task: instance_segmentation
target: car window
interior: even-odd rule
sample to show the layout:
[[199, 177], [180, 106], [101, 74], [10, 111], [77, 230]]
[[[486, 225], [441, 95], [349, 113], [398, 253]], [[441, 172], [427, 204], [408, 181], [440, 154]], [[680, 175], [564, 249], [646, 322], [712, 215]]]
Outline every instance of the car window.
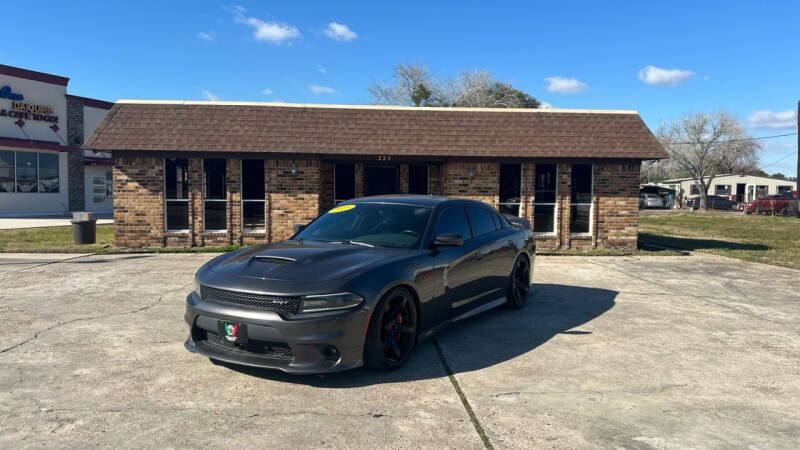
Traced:
[[395, 204], [365, 203], [343, 204], [331, 209], [294, 236], [294, 240], [312, 240], [328, 242], [355, 241], [375, 246], [398, 248], [414, 248], [418, 246], [424, 234], [432, 209], [427, 207]]
[[445, 234], [455, 234], [460, 235], [466, 240], [471, 238], [472, 236], [469, 224], [463, 207], [459, 206], [444, 209], [440, 214], [435, 235], [437, 236]]
[[492, 217], [492, 213], [486, 209], [478, 207], [469, 206], [467, 208], [468, 216], [472, 225], [475, 236], [478, 236], [492, 232], [496, 230], [496, 226]]

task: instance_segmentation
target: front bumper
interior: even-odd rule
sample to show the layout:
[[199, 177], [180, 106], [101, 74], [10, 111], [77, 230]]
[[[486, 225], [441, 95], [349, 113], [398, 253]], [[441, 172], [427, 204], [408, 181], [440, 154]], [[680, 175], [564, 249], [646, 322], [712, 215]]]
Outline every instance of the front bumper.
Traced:
[[[194, 293], [187, 295], [186, 310], [184, 318], [190, 329], [189, 337], [185, 343], [186, 349], [220, 361], [250, 366], [277, 369], [290, 373], [326, 373], [346, 370], [362, 366], [365, 334], [369, 313], [367, 308], [361, 307], [348, 311], [312, 317], [283, 317], [277, 313], [202, 300]], [[218, 324], [221, 320], [245, 324], [251, 345], [241, 346], [226, 342], [218, 333]]]

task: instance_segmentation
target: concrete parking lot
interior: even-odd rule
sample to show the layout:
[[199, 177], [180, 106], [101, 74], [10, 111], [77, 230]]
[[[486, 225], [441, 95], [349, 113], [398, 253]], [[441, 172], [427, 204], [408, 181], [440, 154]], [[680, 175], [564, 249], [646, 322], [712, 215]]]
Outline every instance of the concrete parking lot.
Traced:
[[5, 255], [0, 255], [0, 448], [42, 447], [391, 448], [427, 447], [472, 448], [592, 447], [621, 448], [797, 448], [800, 444], [800, 272], [708, 255], [684, 257], [540, 257], [536, 260], [532, 303], [522, 311], [494, 310], [456, 325], [417, 349], [405, 368], [388, 374], [359, 370], [327, 376], [299, 376], [212, 364], [208, 359], [186, 352], [182, 346], [187, 330], [182, 318], [184, 296], [192, 287], [192, 274], [210, 255]]

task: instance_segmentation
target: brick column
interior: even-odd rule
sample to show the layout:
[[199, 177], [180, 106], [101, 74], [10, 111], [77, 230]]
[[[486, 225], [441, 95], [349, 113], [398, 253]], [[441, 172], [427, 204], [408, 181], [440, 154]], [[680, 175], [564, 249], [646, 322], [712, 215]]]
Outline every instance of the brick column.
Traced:
[[68, 206], [71, 211], [82, 211], [86, 209], [85, 198], [85, 171], [83, 150], [79, 148], [84, 144], [84, 124], [83, 103], [78, 100], [67, 97], [67, 114], [66, 123], [68, 144], [77, 147], [78, 149], [68, 154]]
[[603, 164], [595, 166], [595, 190], [597, 198], [596, 208], [597, 224], [596, 229], [598, 247], [618, 250], [633, 251], [637, 248], [638, 234], [638, 184], [640, 164]]
[[205, 241], [203, 234], [203, 172], [203, 163], [201, 158], [188, 158], [188, 165], [189, 212], [190, 240], [192, 246], [205, 246]]
[[[499, 200], [499, 163], [453, 162], [447, 162], [445, 166], [442, 180], [444, 195], [481, 201], [497, 208]], [[473, 173], [470, 178], [470, 169]]]
[[535, 186], [535, 164], [531, 163], [523, 163], [522, 176], [521, 201], [521, 216], [533, 224], [534, 218], [533, 211], [535, 194], [534, 190]]
[[[269, 190], [267, 196], [269, 207], [269, 221], [268, 226], [270, 241], [276, 241], [285, 239], [293, 235], [293, 224], [305, 224], [316, 218], [319, 212], [320, 172], [320, 160], [267, 160], [267, 171]], [[297, 167], [297, 173], [292, 176], [290, 167], [293, 161]]]
[[443, 191], [441, 175], [442, 170], [442, 166], [438, 164], [429, 164], [428, 175], [429, 194], [436, 195], [444, 195]]
[[320, 162], [320, 195], [319, 214], [334, 206], [334, 164], [329, 162]]
[[114, 225], [116, 246], [137, 248], [163, 245], [164, 227], [163, 158], [114, 158], [113, 181], [115, 195], [114, 208], [115, 221]]
[[356, 163], [354, 168], [355, 176], [355, 197], [359, 198], [364, 196], [364, 165], [360, 163]]
[[242, 244], [242, 215], [241, 190], [242, 186], [241, 171], [241, 159], [226, 159], [227, 218], [228, 244]]
[[559, 248], [569, 248], [570, 242], [569, 230], [571, 205], [571, 164], [557, 164], [557, 192], [558, 192], [556, 205], [558, 217], [557, 228]]
[[399, 187], [400, 193], [404, 194], [408, 194], [409, 190], [409, 166], [406, 164], [401, 164], [399, 167]]

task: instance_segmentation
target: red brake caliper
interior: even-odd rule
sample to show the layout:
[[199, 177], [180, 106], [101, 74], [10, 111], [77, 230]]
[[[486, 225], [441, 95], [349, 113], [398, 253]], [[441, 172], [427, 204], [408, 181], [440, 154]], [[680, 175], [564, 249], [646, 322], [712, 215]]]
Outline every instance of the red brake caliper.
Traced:
[[[395, 321], [398, 325], [403, 323], [402, 318], [402, 314], [398, 314], [398, 316], [396, 317]], [[399, 341], [401, 338], [402, 334], [400, 333], [396, 333], [395, 336], [395, 338]]]

